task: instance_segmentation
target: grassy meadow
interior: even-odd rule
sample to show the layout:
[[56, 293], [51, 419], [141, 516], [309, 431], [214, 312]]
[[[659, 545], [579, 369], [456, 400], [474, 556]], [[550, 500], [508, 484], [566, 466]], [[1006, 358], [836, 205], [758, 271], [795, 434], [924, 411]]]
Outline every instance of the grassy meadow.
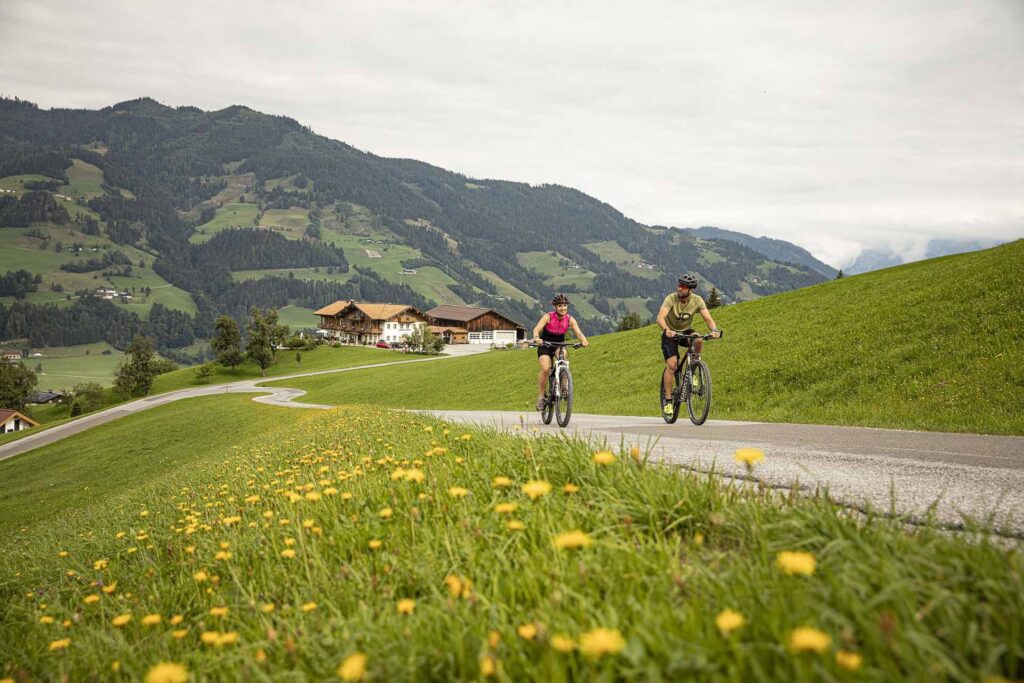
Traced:
[[[1024, 272], [1017, 265], [1024, 261], [1024, 240], [988, 250], [930, 260], [838, 280], [712, 311], [726, 337], [706, 343], [704, 355], [714, 378], [713, 418], [1008, 434], [1024, 434]], [[349, 374], [343, 386], [324, 377], [288, 381], [288, 385], [308, 390], [310, 401], [336, 404], [347, 402], [410, 408], [531, 410], [535, 394], [536, 357], [533, 350], [493, 353], [404, 368], [384, 368]], [[662, 360], [657, 326], [591, 338], [591, 347], [570, 353], [576, 392], [576, 412], [656, 416]], [[431, 389], [458, 385], [458, 391]]]
[[163, 406], [80, 435], [0, 465], [0, 482], [25, 502], [0, 502], [5, 561], [0, 571], [0, 676], [25, 679], [184, 681], [289, 680], [820, 680], [987, 680], [1019, 678], [1024, 670], [1024, 562], [1019, 550], [988, 541], [984, 532], [969, 543], [927, 527], [911, 529], [871, 516], [852, 517], [823, 499], [792, 496], [649, 465], [638, 448], [609, 451], [575, 440], [527, 438], [463, 429], [423, 417], [364, 407], [308, 412], [261, 407], [240, 396]]

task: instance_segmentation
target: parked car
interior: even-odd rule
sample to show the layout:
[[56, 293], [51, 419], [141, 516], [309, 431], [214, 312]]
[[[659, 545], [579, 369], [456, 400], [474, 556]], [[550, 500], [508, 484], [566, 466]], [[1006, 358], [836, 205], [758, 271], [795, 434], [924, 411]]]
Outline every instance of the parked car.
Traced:
[[389, 349], [392, 347], [391, 346], [388, 342], [384, 341], [378, 341], [375, 345], [378, 348]]

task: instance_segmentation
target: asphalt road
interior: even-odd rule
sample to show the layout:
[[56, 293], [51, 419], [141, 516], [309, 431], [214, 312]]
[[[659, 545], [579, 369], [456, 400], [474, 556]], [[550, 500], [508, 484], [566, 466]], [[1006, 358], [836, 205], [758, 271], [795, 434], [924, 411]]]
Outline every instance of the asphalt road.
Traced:
[[754, 475], [768, 485], [781, 488], [799, 486], [806, 491], [827, 488], [832, 498], [855, 508], [894, 512], [912, 519], [923, 518], [934, 503], [936, 519], [954, 528], [964, 522], [964, 514], [975, 520], [993, 519], [1007, 533], [1024, 536], [1024, 437], [1015, 437], [830, 426], [710, 420], [698, 428], [682, 418], [674, 425], [668, 425], [659, 417], [633, 417], [574, 414], [567, 429], [543, 424], [536, 412], [485, 411], [424, 411], [453, 422], [474, 423], [530, 435], [565, 433], [578, 435], [617, 448], [621, 442], [651, 450], [652, 459], [698, 471], [738, 478], [747, 476], [745, 466], [732, 460], [734, 451], [742, 447], [762, 448], [766, 459], [755, 468]]

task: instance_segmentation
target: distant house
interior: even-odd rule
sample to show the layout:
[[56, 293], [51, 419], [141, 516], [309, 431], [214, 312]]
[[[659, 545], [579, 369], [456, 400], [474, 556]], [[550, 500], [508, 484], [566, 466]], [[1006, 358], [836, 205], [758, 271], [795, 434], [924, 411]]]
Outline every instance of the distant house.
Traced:
[[338, 301], [314, 312], [321, 317], [317, 333], [327, 338], [348, 343], [373, 344], [382, 341], [398, 344], [418, 327], [427, 325], [427, 316], [414, 307], [409, 305], [347, 301]]
[[3, 360], [11, 364], [16, 364], [22, 360], [22, 354], [20, 350], [16, 350], [3, 351]]
[[62, 394], [50, 391], [43, 391], [35, 393], [29, 400], [29, 403], [38, 404], [60, 403], [64, 398]]
[[0, 409], [0, 433], [8, 433], [36, 427], [40, 424], [16, 410], [10, 409]]
[[490, 308], [464, 306], [442, 305], [425, 312], [429, 319], [431, 331], [443, 338], [446, 343], [459, 344], [465, 343], [474, 344], [489, 344], [501, 346], [526, 338], [526, 331], [523, 326]]
[[416, 275], [417, 271], [414, 269], [407, 268], [403, 268], [401, 272], [402, 275]]

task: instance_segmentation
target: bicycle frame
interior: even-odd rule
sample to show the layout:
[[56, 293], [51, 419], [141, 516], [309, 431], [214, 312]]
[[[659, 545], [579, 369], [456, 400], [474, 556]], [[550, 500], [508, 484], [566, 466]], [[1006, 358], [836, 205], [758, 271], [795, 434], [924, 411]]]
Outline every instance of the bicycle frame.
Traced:
[[569, 362], [566, 357], [565, 348], [561, 347], [556, 350], [556, 358], [549, 374], [549, 381], [553, 381], [554, 387], [553, 397], [557, 399], [561, 396], [561, 389], [560, 374], [564, 371], [569, 369]]

